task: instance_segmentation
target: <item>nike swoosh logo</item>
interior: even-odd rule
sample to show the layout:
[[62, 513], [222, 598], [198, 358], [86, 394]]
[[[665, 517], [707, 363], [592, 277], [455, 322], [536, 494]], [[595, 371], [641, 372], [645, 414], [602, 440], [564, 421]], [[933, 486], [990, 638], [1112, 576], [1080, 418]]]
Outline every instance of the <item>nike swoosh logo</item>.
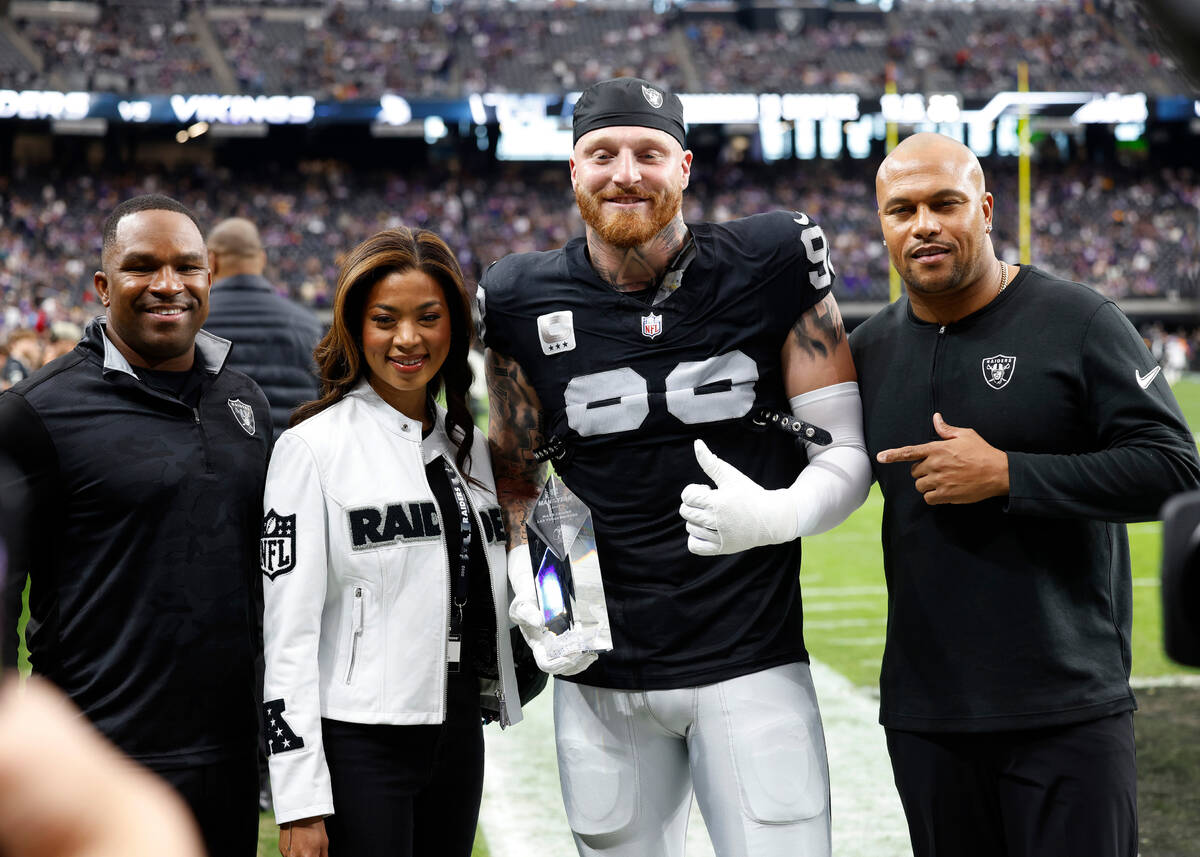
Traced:
[[1161, 370], [1161, 366], [1157, 366], [1144, 377], [1143, 377], [1139, 371], [1135, 369], [1135, 377], [1138, 384], [1143, 390], [1147, 389], [1157, 376]]

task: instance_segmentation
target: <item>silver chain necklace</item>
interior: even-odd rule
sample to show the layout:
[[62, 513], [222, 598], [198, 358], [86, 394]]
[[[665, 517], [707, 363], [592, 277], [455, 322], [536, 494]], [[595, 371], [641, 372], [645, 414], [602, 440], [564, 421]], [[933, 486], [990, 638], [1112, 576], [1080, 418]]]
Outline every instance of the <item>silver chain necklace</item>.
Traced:
[[1003, 260], [999, 260], [1001, 268], [1001, 280], [999, 289], [997, 294], [1002, 293], [1008, 285], [1008, 266]]

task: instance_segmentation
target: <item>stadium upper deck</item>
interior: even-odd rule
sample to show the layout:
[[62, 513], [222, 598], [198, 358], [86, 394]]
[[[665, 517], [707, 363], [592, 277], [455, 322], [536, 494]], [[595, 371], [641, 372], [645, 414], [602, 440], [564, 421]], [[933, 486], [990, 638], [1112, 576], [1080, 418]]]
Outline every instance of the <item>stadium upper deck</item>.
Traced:
[[979, 0], [973, 3], [931, 3], [927, 0], [898, 0], [890, 13], [846, 2], [739, 11], [739, 4], [712, 2], [667, 5], [659, 13], [648, 3], [476, 2], [398, 3], [391, 0], [343, 0], [335, 2], [269, 0], [49, 2], [19, 0], [0, 23], [0, 74], [12, 88], [153, 93], [307, 94], [320, 98], [376, 98], [383, 93], [451, 97], [481, 91], [561, 93], [579, 90], [595, 80], [620, 74], [639, 74], [685, 92], [882, 92], [889, 63], [902, 90], [982, 96], [1013, 87], [1019, 60], [1029, 62], [1031, 88], [1045, 90], [1138, 91], [1165, 95], [1190, 91], [1170, 60], [1159, 53], [1130, 0]]

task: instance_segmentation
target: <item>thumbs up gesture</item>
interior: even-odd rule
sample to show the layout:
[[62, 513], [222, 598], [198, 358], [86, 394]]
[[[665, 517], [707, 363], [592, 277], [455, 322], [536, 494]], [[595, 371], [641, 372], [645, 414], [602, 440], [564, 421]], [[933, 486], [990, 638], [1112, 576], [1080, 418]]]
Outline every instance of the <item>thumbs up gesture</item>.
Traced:
[[797, 537], [799, 522], [792, 503], [787, 497], [775, 497], [785, 492], [766, 490], [735, 468], [712, 453], [703, 441], [695, 440], [694, 447], [697, 461], [704, 472], [714, 483], [715, 487], [694, 483], [686, 486], [681, 493], [680, 513], [686, 524], [689, 552], [703, 556], [737, 553], [755, 547], [789, 541]]

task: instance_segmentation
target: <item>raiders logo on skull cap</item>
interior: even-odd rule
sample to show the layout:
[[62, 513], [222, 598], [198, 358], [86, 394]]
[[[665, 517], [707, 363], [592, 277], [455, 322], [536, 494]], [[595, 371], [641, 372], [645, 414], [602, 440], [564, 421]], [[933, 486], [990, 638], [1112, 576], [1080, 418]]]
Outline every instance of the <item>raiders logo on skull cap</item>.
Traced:
[[577, 142], [584, 134], [597, 129], [614, 126], [636, 126], [653, 128], [671, 134], [686, 150], [686, 129], [681, 101], [677, 96], [640, 78], [624, 77], [599, 82], [587, 88], [575, 104], [573, 116], [573, 142]]

